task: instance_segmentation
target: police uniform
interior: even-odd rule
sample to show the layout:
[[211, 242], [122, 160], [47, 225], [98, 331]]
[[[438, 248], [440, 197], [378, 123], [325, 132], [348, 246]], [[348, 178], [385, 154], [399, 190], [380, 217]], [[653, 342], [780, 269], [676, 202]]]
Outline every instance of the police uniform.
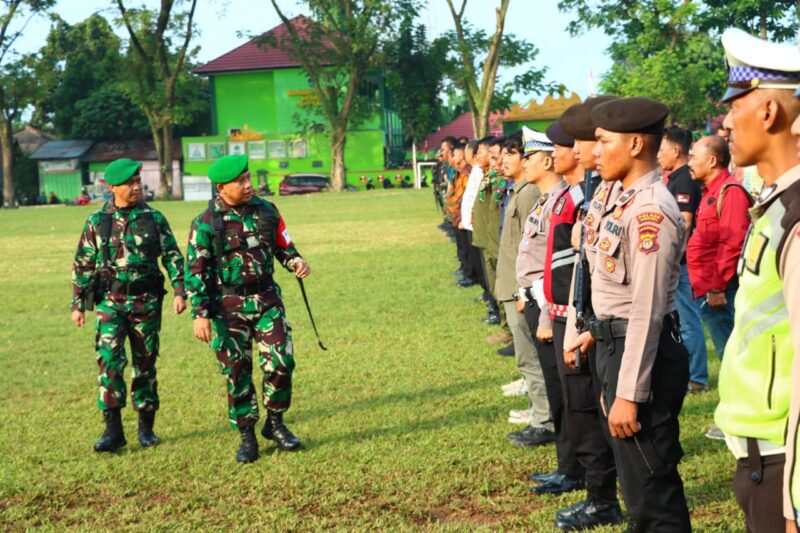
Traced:
[[[576, 459], [572, 443], [567, 439], [563, 419], [563, 398], [552, 341], [542, 342], [536, 337], [539, 326], [551, 330], [550, 309], [543, 297], [543, 281], [545, 257], [552, 209], [556, 198], [566, 186], [564, 179], [559, 179], [553, 186], [545, 190], [527, 214], [524, 224], [516, 261], [516, 271], [518, 286], [518, 297], [526, 303], [524, 312], [542, 371], [555, 433], [556, 452], [558, 465], [556, 474], [542, 484], [532, 489], [533, 493], [551, 493], [556, 494], [574, 490], [583, 484], [584, 470]], [[552, 154], [553, 145], [544, 134], [523, 127], [524, 159], [540, 151]]]
[[[158, 444], [160, 439], [152, 432], [155, 414], [160, 405], [156, 372], [156, 361], [158, 356], [164, 279], [157, 262], [159, 256], [168, 273], [176, 296], [184, 296], [184, 261], [165, 216], [142, 201], [132, 207], [120, 208], [112, 200], [90, 216], [86, 222], [77, 247], [72, 272], [73, 287], [72, 310], [82, 312], [96, 303], [96, 346], [99, 371], [97, 407], [103, 411], [106, 427], [104, 435], [95, 445], [95, 451], [113, 451], [126, 444], [119, 411], [126, 405], [126, 387], [124, 372], [128, 362], [124, 345], [126, 337], [130, 342], [133, 370], [131, 393], [133, 409], [139, 413], [138, 439], [145, 448]], [[105, 181], [111, 185], [121, 185], [138, 175], [142, 164], [129, 159], [119, 159], [109, 164], [105, 171]]]
[[[796, 473], [797, 429], [800, 402], [797, 398], [798, 370], [794, 355], [800, 334], [800, 273], [796, 267], [800, 258], [800, 164], [789, 169], [773, 183], [766, 185], [750, 211], [751, 222], [739, 262], [739, 289], [735, 298], [734, 328], [726, 346], [719, 379], [720, 402], [715, 413], [715, 422], [725, 434], [727, 443], [737, 460], [734, 488], [738, 503], [744, 511], [748, 530], [755, 531], [783, 530], [786, 518], [794, 519], [800, 495]], [[765, 42], [738, 30], [725, 30], [722, 39], [729, 67], [729, 87], [723, 98], [724, 102], [734, 100], [760, 89], [795, 89], [800, 81], [800, 54], [796, 47]], [[788, 122], [784, 130], [771, 133], [790, 136]], [[735, 143], [738, 133], [735, 128], [732, 132]]]
[[[691, 527], [682, 483], [677, 468], [683, 453], [679, 440], [678, 420], [688, 381], [688, 354], [682, 343], [677, 315], [674, 309], [675, 294], [685, 245], [683, 221], [675, 201], [654, 168], [623, 189], [621, 180], [600, 190], [585, 220], [587, 258], [591, 272], [594, 319], [590, 320], [590, 329], [596, 341], [596, 362], [606, 414], [610, 413], [617, 398], [636, 403], [640, 430], [630, 438], [611, 438], [620, 484], [634, 531], [689, 531]], [[612, 132], [660, 135], [668, 109], [663, 104], [643, 98], [622, 98], [595, 106], [591, 114], [595, 126]]]
[[[618, 523], [623, 519], [616, 495], [616, 470], [607, 427], [600, 419], [598, 401], [601, 388], [595, 372], [595, 349], [590, 350], [586, 364], [577, 369], [569, 368], [564, 361], [564, 344], [567, 326], [567, 318], [573, 299], [570, 288], [579, 255], [572, 245], [573, 228], [580, 225], [580, 212], [584, 203], [584, 183], [580, 182], [570, 187], [564, 188], [556, 198], [552, 212], [546, 250], [544, 276], [544, 294], [549, 306], [553, 325], [553, 342], [558, 372], [562, 387], [566, 438], [572, 443], [576, 459], [585, 471], [586, 499], [557, 512], [556, 526], [566, 530], [571, 530]], [[547, 129], [547, 135], [556, 145], [573, 147], [576, 138], [582, 142], [595, 142], [595, 130], [590, 114], [594, 105], [610, 100], [610, 97], [596, 97], [574, 106]], [[603, 183], [596, 172], [590, 174], [589, 192], [596, 191], [598, 186], [607, 187], [611, 182]]]
[[[272, 203], [255, 196], [243, 205], [230, 206], [220, 197], [212, 200], [208, 208], [193, 220], [190, 231], [186, 270], [186, 286], [191, 302], [193, 318], [208, 318], [212, 322], [214, 337], [211, 344], [227, 383], [229, 424], [240, 431], [243, 443], [236, 460], [243, 462], [254, 461], [259, 454], [253, 428], [259, 417], [257, 396], [252, 377], [252, 343], [256, 342], [262, 378], [264, 404], [268, 415], [261, 434], [285, 450], [297, 450], [301, 443], [283, 424], [283, 413], [290, 407], [292, 395], [292, 375], [295, 365], [290, 325], [287, 321], [279, 287], [273, 278], [273, 258], [278, 260], [288, 271], [291, 263], [301, 258], [277, 209]], [[247, 156], [227, 156], [218, 160], [209, 170], [209, 178], [213, 183], [224, 184], [236, 179], [247, 171]]]

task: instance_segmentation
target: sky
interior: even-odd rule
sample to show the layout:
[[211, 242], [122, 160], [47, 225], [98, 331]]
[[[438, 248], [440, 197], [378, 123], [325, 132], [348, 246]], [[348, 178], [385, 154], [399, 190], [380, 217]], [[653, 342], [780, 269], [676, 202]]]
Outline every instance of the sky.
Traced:
[[[591, 69], [595, 80], [599, 80], [603, 73], [610, 68], [610, 62], [604, 52], [611, 41], [601, 31], [593, 31], [573, 38], [565, 29], [571, 18], [571, 13], [559, 13], [557, 0], [512, 0], [506, 16], [505, 31], [528, 40], [541, 50], [535, 65], [549, 68], [545, 79], [563, 84], [583, 98], [587, 96], [590, 89], [589, 74]], [[197, 59], [201, 63], [209, 61], [246, 42], [248, 38], [268, 30], [281, 23], [268, 0], [199, 0], [195, 16], [200, 35], [193, 42], [201, 47]], [[76, 23], [99, 11], [110, 20], [117, 15], [115, 0], [59, 0], [54, 10], [69, 23]], [[426, 24], [430, 38], [454, 28], [452, 18], [445, 0], [425, 0], [426, 8], [419, 13], [419, 22]], [[465, 17], [471, 24], [492, 34], [495, 26], [494, 8], [499, 5], [499, 0], [468, 0]], [[16, 47], [20, 52], [35, 52], [43, 43], [49, 29], [49, 22], [46, 17], [38, 17], [30, 21]], [[279, 0], [279, 4], [288, 16], [304, 13], [303, 3], [296, 0]], [[517, 72], [500, 69], [500, 83]], [[144, 0], [144, 5], [157, 9], [159, 0]], [[126, 7], [134, 7], [142, 4], [142, 0], [127, 0]], [[521, 104], [525, 105], [532, 95], [518, 95]], [[124, 29], [117, 29], [117, 33], [124, 37]]]

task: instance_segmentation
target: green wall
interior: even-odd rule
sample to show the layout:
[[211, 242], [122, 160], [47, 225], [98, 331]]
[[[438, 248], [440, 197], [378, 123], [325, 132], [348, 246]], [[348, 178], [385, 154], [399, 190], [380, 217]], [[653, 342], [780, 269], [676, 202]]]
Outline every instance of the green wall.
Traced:
[[275, 99], [273, 77], [273, 72], [261, 72], [235, 73], [211, 76], [214, 86], [215, 122], [218, 134], [226, 134], [230, 128], [242, 128], [246, 123], [253, 131], [276, 131]]
[[45, 196], [49, 196], [50, 192], [55, 192], [59, 199], [63, 202], [73, 202], [80, 194], [82, 185], [81, 172], [82, 171], [78, 170], [73, 172], [61, 173], [44, 174], [40, 172], [40, 181], [41, 189]]

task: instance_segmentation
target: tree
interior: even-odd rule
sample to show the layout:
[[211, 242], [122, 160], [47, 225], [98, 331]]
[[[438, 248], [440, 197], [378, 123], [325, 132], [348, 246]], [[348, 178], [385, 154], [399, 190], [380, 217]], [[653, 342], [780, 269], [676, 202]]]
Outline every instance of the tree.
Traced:
[[417, 0], [305, 0], [317, 20], [301, 17], [289, 20], [275, 0], [271, 0], [273, 7], [287, 29], [285, 38], [263, 38], [260, 44], [266, 48], [278, 48], [287, 52], [300, 63], [310, 82], [319, 105], [318, 113], [331, 140], [332, 173], [331, 182], [333, 190], [342, 190], [345, 186], [345, 152], [347, 131], [361, 123], [374, 113], [374, 107], [368, 98], [358, 96], [368, 70], [379, 66], [377, 54], [382, 36], [392, 34], [398, 21], [413, 14], [417, 5]]
[[591, 28], [600, 28], [614, 40], [607, 50], [614, 64], [599, 86], [605, 92], [622, 96], [645, 96], [659, 99], [671, 107], [671, 119], [690, 127], [702, 127], [708, 116], [719, 113], [718, 96], [723, 93], [727, 75], [719, 36], [726, 27], [741, 27], [779, 42], [793, 36], [798, 20], [796, 0], [706, 0], [702, 2], [691, 0], [560, 0], [559, 7], [562, 11], [573, 10], [574, 18], [567, 28], [573, 35]]
[[0, 12], [0, 153], [3, 163], [3, 205], [12, 208], [16, 206], [13, 172], [14, 164], [12, 131], [14, 122], [31, 100], [31, 94], [35, 87], [26, 58], [15, 58], [14, 44], [32, 18], [52, 6], [54, 0], [0, 0], [1, 11]]
[[[122, 0], [117, 1], [122, 23], [127, 30], [130, 40], [129, 54], [131, 82], [126, 85], [129, 96], [145, 114], [158, 156], [161, 176], [160, 195], [172, 198], [172, 146], [174, 125], [188, 122], [188, 115], [176, 102], [176, 88], [179, 78], [186, 75], [184, 67], [188, 56], [192, 54], [189, 49], [194, 27], [193, 21], [197, 0], [176, 1], [190, 4], [185, 11], [177, 12], [175, 0], [162, 0], [158, 12], [144, 9], [127, 9]], [[173, 40], [179, 43], [175, 49], [171, 49]]]
[[[490, 112], [503, 109], [510, 105], [513, 93], [518, 91], [527, 92], [555, 91], [559, 89], [552, 84], [544, 84], [544, 76], [547, 69], [529, 68], [526, 73], [517, 76], [510, 82], [497, 89], [497, 72], [499, 66], [514, 67], [532, 62], [538, 54], [538, 49], [532, 44], [513, 36], [504, 34], [504, 23], [510, 0], [501, 0], [500, 6], [495, 9], [495, 33], [490, 37], [481, 30], [473, 30], [463, 19], [468, 0], [462, 0], [460, 7], [456, 10], [452, 0], [446, 0], [455, 24], [455, 32], [448, 32], [442, 39], [456, 44], [457, 50], [456, 58], [451, 60], [448, 74], [465, 95], [469, 110], [472, 114], [473, 129], [476, 137], [481, 138], [488, 134]], [[476, 54], [486, 54], [480, 63], [476, 62]]]
[[443, 61], [447, 51], [445, 42], [439, 41], [432, 46], [428, 41], [424, 25], [413, 26], [411, 19], [403, 20], [397, 40], [387, 43], [384, 52], [386, 58], [387, 84], [392, 93], [395, 104], [407, 138], [412, 145], [412, 163], [415, 175], [417, 170], [416, 145], [419, 140], [442, 124], [442, 102], [440, 97], [443, 86]]

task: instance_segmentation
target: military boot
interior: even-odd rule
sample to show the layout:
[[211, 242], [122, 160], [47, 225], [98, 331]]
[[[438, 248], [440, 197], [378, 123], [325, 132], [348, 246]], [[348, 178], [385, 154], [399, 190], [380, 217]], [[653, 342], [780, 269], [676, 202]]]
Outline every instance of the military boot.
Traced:
[[248, 426], [239, 429], [241, 436], [242, 442], [236, 456], [236, 461], [242, 463], [250, 463], [256, 461], [259, 455], [258, 450], [258, 445], [254, 430], [254, 426]]
[[157, 435], [153, 432], [153, 428], [156, 411], [139, 411], [139, 420], [137, 436], [140, 443], [144, 448], [155, 446], [161, 442]]
[[115, 409], [103, 410], [103, 416], [106, 426], [105, 431], [99, 440], [94, 445], [95, 452], [113, 452], [127, 444], [124, 434], [121, 418], [121, 413], [119, 408]]
[[265, 423], [261, 433], [264, 438], [275, 441], [278, 448], [287, 451], [294, 451], [300, 448], [301, 444], [300, 440], [287, 428], [283, 421], [283, 414], [279, 412], [268, 411]]

